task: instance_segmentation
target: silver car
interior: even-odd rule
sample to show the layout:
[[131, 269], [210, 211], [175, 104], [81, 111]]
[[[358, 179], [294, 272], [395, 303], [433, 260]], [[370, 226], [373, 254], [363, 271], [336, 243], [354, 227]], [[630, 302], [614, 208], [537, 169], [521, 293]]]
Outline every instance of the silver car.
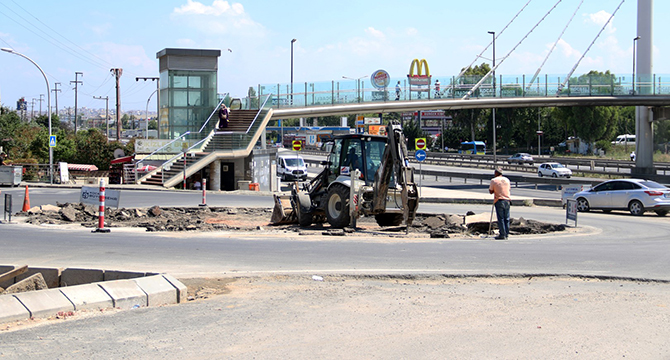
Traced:
[[572, 175], [572, 171], [568, 168], [560, 163], [554, 162], [546, 163], [541, 164], [538, 168], [538, 176], [541, 177], [546, 176], [550, 176], [555, 178], [559, 177], [563, 177], [570, 178]]
[[653, 211], [660, 216], [665, 216], [670, 209], [670, 189], [665, 186], [653, 181], [638, 179], [619, 179], [603, 182], [590, 189], [576, 193], [573, 197], [577, 202], [577, 210], [584, 212], [594, 209], [599, 209], [608, 214], [611, 210], [628, 210], [633, 215], [641, 215], [646, 211]]
[[508, 164], [517, 163], [521, 165], [526, 163], [532, 165], [534, 164], [534, 160], [533, 158], [530, 154], [526, 153], [518, 153], [513, 155], [507, 159]]

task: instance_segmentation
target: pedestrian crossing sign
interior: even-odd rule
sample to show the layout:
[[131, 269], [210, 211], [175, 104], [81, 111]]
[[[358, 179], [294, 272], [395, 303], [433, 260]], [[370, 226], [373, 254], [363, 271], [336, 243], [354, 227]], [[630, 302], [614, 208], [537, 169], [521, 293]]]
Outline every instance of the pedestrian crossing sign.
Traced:
[[52, 147], [56, 147], [56, 135], [50, 135], [49, 140], [49, 146]]

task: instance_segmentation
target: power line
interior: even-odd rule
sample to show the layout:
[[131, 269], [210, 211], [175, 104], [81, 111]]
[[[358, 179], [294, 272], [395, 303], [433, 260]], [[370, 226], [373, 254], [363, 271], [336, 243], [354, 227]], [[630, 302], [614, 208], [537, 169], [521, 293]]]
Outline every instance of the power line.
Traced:
[[109, 66], [112, 66], [112, 64], [83, 48], [74, 42], [70, 40], [66, 37], [59, 33], [54, 29], [49, 26], [31, 13], [13, 0], [10, 1], [20, 8], [51, 31], [69, 42], [78, 48], [92, 56], [98, 59], [104, 63]]

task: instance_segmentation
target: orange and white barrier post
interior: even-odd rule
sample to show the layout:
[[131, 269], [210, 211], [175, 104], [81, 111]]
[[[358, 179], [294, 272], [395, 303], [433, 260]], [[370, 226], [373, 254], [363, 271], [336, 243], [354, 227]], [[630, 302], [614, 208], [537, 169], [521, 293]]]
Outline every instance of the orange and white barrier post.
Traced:
[[203, 179], [202, 184], [202, 203], [198, 205], [201, 206], [207, 206], [206, 201], [206, 189], [207, 179]]
[[95, 232], [110, 233], [110, 228], [104, 228], [104, 224], [105, 202], [105, 189], [104, 180], [100, 178], [99, 193], [99, 200], [100, 204], [99, 205], [98, 228], [91, 232]]

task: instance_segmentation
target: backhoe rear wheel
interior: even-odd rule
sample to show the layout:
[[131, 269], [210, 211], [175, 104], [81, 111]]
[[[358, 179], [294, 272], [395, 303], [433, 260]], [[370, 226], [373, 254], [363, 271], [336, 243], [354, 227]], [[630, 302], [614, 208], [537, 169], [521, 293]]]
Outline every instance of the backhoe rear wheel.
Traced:
[[341, 184], [333, 184], [328, 192], [326, 206], [326, 215], [328, 223], [335, 228], [343, 228], [350, 224], [349, 205], [349, 188]]

